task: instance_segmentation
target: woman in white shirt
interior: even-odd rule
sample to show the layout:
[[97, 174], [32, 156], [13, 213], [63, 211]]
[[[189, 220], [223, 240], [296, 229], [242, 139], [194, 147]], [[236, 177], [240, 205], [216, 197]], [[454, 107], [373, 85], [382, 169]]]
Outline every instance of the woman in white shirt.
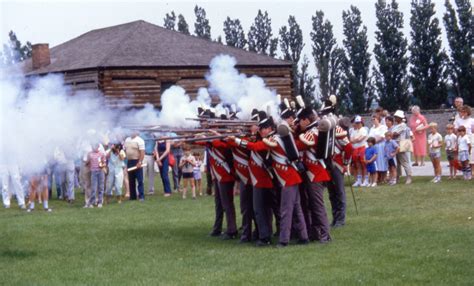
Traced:
[[[472, 112], [471, 107], [467, 106], [468, 105], [463, 105], [463, 106], [459, 108], [459, 117], [457, 117], [454, 123], [455, 130], [457, 130], [459, 127], [464, 126], [466, 130], [466, 134], [471, 142], [474, 142], [474, 118], [471, 117]], [[474, 167], [474, 148], [472, 148], [472, 149], [469, 156], [471, 168], [472, 170]]]

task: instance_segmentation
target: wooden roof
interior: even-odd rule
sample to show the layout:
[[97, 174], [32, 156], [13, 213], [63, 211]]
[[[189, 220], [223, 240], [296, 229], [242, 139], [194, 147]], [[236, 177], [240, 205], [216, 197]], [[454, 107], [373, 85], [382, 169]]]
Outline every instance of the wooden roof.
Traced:
[[224, 45], [208, 40], [166, 29], [144, 21], [140, 20], [124, 24], [90, 31], [76, 38], [54, 47], [50, 49], [51, 59], [51, 65], [32, 71], [31, 59], [24, 62], [23, 69], [27, 74], [39, 74], [96, 68], [117, 67], [207, 67], [213, 57], [219, 54], [226, 54], [236, 57], [238, 66], [291, 66], [292, 63], [267, 56]]

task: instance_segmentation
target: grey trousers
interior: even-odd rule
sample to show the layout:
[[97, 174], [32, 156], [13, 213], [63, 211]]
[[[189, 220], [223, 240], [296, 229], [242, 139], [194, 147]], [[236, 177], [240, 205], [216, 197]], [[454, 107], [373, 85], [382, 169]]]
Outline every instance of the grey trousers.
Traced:
[[91, 173], [90, 169], [85, 163], [83, 161], [80, 170], [80, 178], [81, 186], [82, 186], [84, 190], [84, 194], [85, 204], [88, 205], [89, 203], [90, 198], [91, 194]]
[[153, 193], [155, 188], [155, 176], [154, 163], [154, 159], [153, 155], [145, 155], [144, 160], [147, 165], [147, 166], [143, 168], [144, 170], [144, 177], [147, 177], [148, 179], [148, 191]]
[[330, 240], [329, 227], [329, 223], [324, 203], [324, 185], [321, 183], [311, 183], [309, 189], [309, 206], [311, 214], [311, 219], [312, 223], [310, 228], [310, 236], [312, 240], [318, 240], [323, 242]]
[[295, 212], [295, 229], [300, 240], [307, 240], [308, 236], [305, 222], [303, 214], [300, 203], [300, 194], [298, 189], [298, 185], [283, 187], [281, 192], [280, 219], [280, 232], [279, 243], [288, 243], [290, 239], [292, 224], [293, 216], [293, 212]]
[[397, 166], [397, 177], [400, 177], [402, 173], [402, 166], [407, 176], [412, 176], [412, 171], [409, 158], [410, 154], [410, 152], [401, 152], [396, 154]]
[[272, 235], [272, 210], [271, 206], [273, 198], [273, 190], [269, 188], [261, 188], [253, 187], [253, 204], [255, 219], [258, 227], [259, 239], [264, 240], [270, 240]]
[[329, 181], [327, 187], [328, 187], [329, 199], [331, 204], [333, 220], [332, 221], [332, 225], [337, 224], [345, 224], [346, 208], [346, 195], [344, 183], [344, 175], [338, 168], [331, 164], [330, 170], [331, 176], [331, 181]]
[[214, 233], [221, 233], [222, 231], [223, 217], [223, 208], [221, 202], [220, 194], [219, 189], [219, 184], [215, 180], [213, 181], [215, 189], [216, 190], [214, 195], [215, 209], [215, 219], [212, 231]]
[[234, 202], [234, 196], [233, 192], [234, 188], [234, 181], [230, 182], [224, 183], [219, 183], [219, 190], [222, 207], [224, 211], [226, 219], [227, 224], [227, 228], [226, 233], [229, 234], [237, 234], [236, 218], [236, 214]]
[[252, 240], [252, 222], [254, 221], [253, 200], [253, 190], [252, 185], [246, 184], [240, 181], [240, 207], [242, 218], [242, 229], [241, 240]]

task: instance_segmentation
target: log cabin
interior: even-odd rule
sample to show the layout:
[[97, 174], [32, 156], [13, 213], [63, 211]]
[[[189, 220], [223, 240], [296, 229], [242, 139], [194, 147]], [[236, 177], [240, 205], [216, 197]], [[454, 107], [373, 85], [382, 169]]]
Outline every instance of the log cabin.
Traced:
[[256, 75], [264, 79], [266, 86], [285, 97], [293, 97], [292, 63], [290, 62], [232, 47], [208, 40], [166, 29], [144, 21], [140, 20], [119, 25], [93, 30], [50, 49], [48, 44], [33, 44], [32, 58], [22, 63], [22, 68], [26, 76], [39, 76], [49, 74], [63, 74], [66, 85], [70, 85], [72, 91], [83, 90], [99, 91], [105, 98], [108, 105], [119, 107], [141, 107], [146, 103], [151, 103], [159, 109], [161, 94], [172, 85], [178, 85], [184, 88], [191, 97], [195, 97], [199, 88], [208, 86], [205, 76], [209, 69], [209, 64], [212, 58], [220, 54], [226, 54], [235, 57], [237, 61], [237, 69], [248, 76]]

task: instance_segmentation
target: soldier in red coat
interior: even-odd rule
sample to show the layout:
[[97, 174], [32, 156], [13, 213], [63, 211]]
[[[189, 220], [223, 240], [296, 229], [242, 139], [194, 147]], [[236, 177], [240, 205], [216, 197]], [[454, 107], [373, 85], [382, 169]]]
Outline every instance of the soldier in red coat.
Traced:
[[272, 175], [266, 163], [266, 158], [269, 153], [269, 147], [262, 141], [274, 132], [274, 123], [272, 118], [267, 116], [260, 112], [259, 115], [258, 134], [254, 143], [246, 139], [232, 137], [231, 135], [228, 139], [235, 142], [235, 145], [250, 151], [250, 155], [248, 163], [250, 180], [253, 187], [253, 204], [255, 219], [257, 224], [259, 237], [256, 246], [267, 246], [271, 244], [272, 228], [272, 209], [271, 209], [273, 193], [273, 186]]
[[[236, 144], [234, 140], [225, 140], [218, 144], [231, 150], [233, 158], [233, 166], [235, 173], [239, 180], [240, 202], [240, 206], [242, 218], [242, 233], [240, 239], [240, 243], [244, 243], [251, 242], [252, 238], [252, 224], [255, 219], [253, 207], [253, 188], [250, 176], [249, 166], [250, 154], [249, 150]], [[251, 142], [254, 142], [258, 128], [257, 124], [250, 127], [250, 132], [241, 139]], [[258, 111], [256, 110], [252, 114], [252, 120], [257, 120], [257, 116], [255, 116]], [[217, 132], [216, 135], [220, 135]]]
[[345, 225], [346, 205], [346, 196], [344, 184], [344, 175], [347, 170], [347, 165], [352, 155], [352, 145], [347, 136], [347, 130], [338, 125], [336, 128], [335, 152], [329, 165], [329, 168], [332, 180], [328, 184], [328, 189], [329, 197], [332, 209], [332, 214], [333, 218], [331, 226], [335, 228]]
[[[267, 145], [271, 152], [272, 166], [275, 175], [281, 187], [280, 222], [280, 231], [278, 247], [285, 247], [289, 244], [293, 220], [293, 216], [295, 219], [295, 230], [299, 238], [298, 243], [303, 244], [308, 244], [308, 237], [304, 218], [300, 203], [299, 185], [302, 181], [302, 180], [294, 164], [288, 159], [287, 148], [281, 136], [277, 135], [273, 135], [268, 138], [263, 139], [264, 144]], [[292, 146], [296, 151], [297, 154], [296, 146]]]
[[299, 150], [303, 151], [303, 163], [306, 169], [307, 176], [310, 182], [308, 188], [309, 209], [311, 217], [311, 226], [308, 227], [309, 231], [310, 240], [317, 240], [321, 243], [326, 243], [330, 241], [329, 224], [324, 204], [324, 183], [330, 181], [330, 177], [323, 159], [316, 159], [316, 147], [318, 143], [318, 130], [315, 126], [317, 117], [314, 111], [309, 107], [305, 107], [298, 113], [299, 127], [302, 132], [298, 138], [297, 145]]

